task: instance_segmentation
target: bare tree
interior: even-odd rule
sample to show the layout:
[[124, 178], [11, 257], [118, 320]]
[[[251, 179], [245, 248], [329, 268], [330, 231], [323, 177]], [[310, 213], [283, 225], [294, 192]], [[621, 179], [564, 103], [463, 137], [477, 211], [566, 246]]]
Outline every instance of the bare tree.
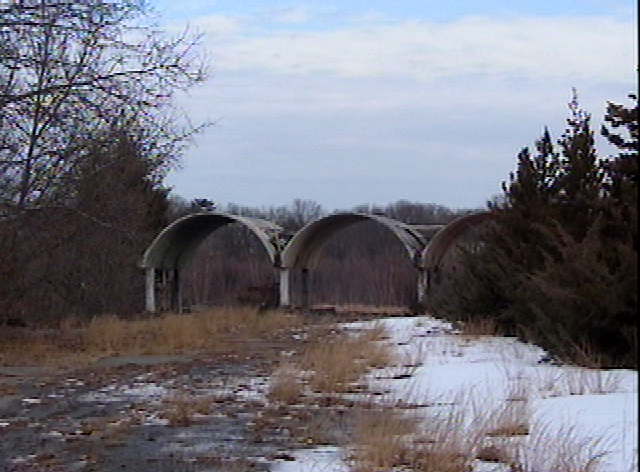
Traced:
[[181, 126], [171, 102], [176, 93], [205, 79], [205, 64], [197, 54], [198, 37], [186, 32], [174, 38], [163, 35], [148, 21], [148, 11], [143, 0], [21, 0], [0, 3], [0, 279], [0, 312], [26, 318], [75, 313], [128, 312], [138, 309], [141, 275], [134, 262], [156, 232], [164, 225], [166, 190], [161, 186], [164, 175], [177, 161], [188, 139], [198, 128], [186, 123]]
[[187, 88], [205, 79], [205, 70], [194, 49], [199, 39], [186, 33], [175, 38], [166, 37], [144, 22], [147, 11], [144, 2], [135, 0], [87, 0], [80, 2], [41, 0], [25, 0], [0, 7], [0, 181], [5, 205], [20, 209], [47, 204], [65, 194], [65, 185], [74, 169], [86, 154], [87, 144], [105, 134], [97, 132], [117, 123], [120, 128], [132, 124], [155, 135], [155, 145], [161, 152], [152, 151], [153, 172], [160, 178], [171, 164], [175, 153], [162, 152], [162, 146], [174, 146], [192, 132], [194, 128], [177, 129], [168, 111], [175, 92]]

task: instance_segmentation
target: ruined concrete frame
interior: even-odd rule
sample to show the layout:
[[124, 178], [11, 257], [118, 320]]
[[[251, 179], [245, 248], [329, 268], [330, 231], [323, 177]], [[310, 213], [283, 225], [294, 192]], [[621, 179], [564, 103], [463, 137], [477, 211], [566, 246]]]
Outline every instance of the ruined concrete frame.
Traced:
[[497, 213], [488, 211], [482, 211], [464, 215], [453, 220], [437, 233], [424, 249], [422, 255], [422, 263], [425, 279], [424, 283], [425, 293], [432, 287], [432, 282], [440, 270], [445, 256], [455, 245], [458, 240], [462, 236], [468, 231], [474, 228], [493, 221], [497, 220]]
[[446, 225], [430, 225], [436, 229], [443, 226], [430, 241], [416, 227], [381, 215], [346, 212], [332, 214], [309, 223], [301, 229], [285, 244], [282, 238], [282, 228], [267, 220], [240, 216], [216, 211], [191, 214], [178, 219], [162, 230], [146, 250], [140, 264], [146, 271], [146, 310], [156, 312], [156, 274], [170, 274], [173, 282], [171, 289], [172, 308], [182, 311], [182, 301], [180, 271], [189, 263], [198, 247], [206, 237], [218, 229], [230, 223], [240, 223], [248, 229], [259, 239], [278, 275], [279, 306], [291, 306], [291, 270], [300, 270], [302, 275], [302, 296], [305, 307], [309, 302], [309, 279], [311, 271], [317, 267], [323, 246], [338, 232], [354, 224], [365, 221], [374, 221], [393, 234], [400, 241], [417, 272], [417, 301], [421, 302], [430, 288], [432, 277], [439, 269], [445, 255], [455, 244], [459, 237], [472, 227], [482, 224], [495, 218], [495, 213], [481, 212], [463, 216]]
[[246, 217], [220, 212], [200, 212], [187, 215], [174, 221], [160, 232], [144, 253], [139, 265], [146, 270], [146, 288], [145, 301], [146, 311], [155, 312], [157, 308], [156, 301], [156, 273], [172, 273], [171, 301], [172, 308], [182, 312], [182, 299], [180, 273], [193, 257], [198, 247], [204, 240], [209, 235], [220, 228], [232, 223], [240, 223], [256, 236], [265, 250], [272, 264], [277, 265], [281, 247], [280, 234], [282, 230], [279, 226], [269, 221], [257, 218]]
[[424, 278], [422, 268], [422, 252], [426, 245], [425, 237], [418, 231], [409, 225], [382, 215], [368, 214], [349, 212], [341, 212], [324, 217], [309, 223], [297, 232], [287, 244], [281, 253], [280, 276], [280, 306], [287, 306], [291, 304], [290, 276], [292, 270], [300, 270], [302, 286], [302, 306], [309, 306], [309, 290], [311, 271], [318, 267], [322, 248], [336, 233], [354, 224], [365, 221], [373, 221], [392, 233], [402, 244], [409, 258], [418, 272], [417, 298], [420, 299], [423, 292]]

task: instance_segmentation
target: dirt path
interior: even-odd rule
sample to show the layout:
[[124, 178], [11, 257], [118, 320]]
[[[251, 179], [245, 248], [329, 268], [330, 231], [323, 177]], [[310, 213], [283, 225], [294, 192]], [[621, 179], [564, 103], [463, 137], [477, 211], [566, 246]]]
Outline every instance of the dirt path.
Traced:
[[226, 339], [216, 352], [198, 355], [113, 356], [102, 359], [84, 368], [50, 369], [39, 367], [0, 367], [0, 472], [119, 472], [123, 471], [220, 472], [268, 472], [277, 462], [294, 460], [290, 452], [296, 448], [344, 443], [353, 429], [354, 400], [342, 400], [337, 395], [315, 393], [300, 399], [300, 404], [286, 405], [268, 400], [269, 379], [276, 367], [302, 352], [311, 334], [318, 339], [337, 334], [336, 322], [370, 319], [380, 314], [338, 313], [310, 312], [308, 323], [268, 334], [269, 339]]
[[268, 462], [288, 459], [286, 452], [295, 446], [293, 421], [289, 421], [289, 427], [273, 427], [264, 418], [271, 416], [276, 425], [277, 410], [269, 406], [265, 398], [268, 378], [282, 345], [260, 343], [210, 358], [167, 356], [118, 357], [105, 359], [90, 368], [72, 372], [57, 372], [41, 368], [0, 368], [0, 470], [8, 472], [29, 471], [202, 471], [269, 470]]

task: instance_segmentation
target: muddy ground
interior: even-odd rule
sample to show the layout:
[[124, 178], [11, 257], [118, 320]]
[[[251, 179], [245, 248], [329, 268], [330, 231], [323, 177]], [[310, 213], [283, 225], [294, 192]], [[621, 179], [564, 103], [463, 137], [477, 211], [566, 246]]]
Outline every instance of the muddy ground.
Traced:
[[81, 472], [150, 471], [195, 471], [221, 472], [270, 471], [277, 462], [292, 460], [291, 451], [296, 448], [343, 442], [350, 430], [352, 406], [335, 398], [318, 396], [299, 405], [280, 405], [268, 400], [268, 380], [275, 367], [286, 357], [298, 355], [305, 342], [303, 333], [286, 333], [287, 339], [246, 342], [228, 350], [208, 355], [113, 357], [104, 358], [90, 366], [78, 369], [31, 367], [0, 367], [0, 472], [75, 471]]

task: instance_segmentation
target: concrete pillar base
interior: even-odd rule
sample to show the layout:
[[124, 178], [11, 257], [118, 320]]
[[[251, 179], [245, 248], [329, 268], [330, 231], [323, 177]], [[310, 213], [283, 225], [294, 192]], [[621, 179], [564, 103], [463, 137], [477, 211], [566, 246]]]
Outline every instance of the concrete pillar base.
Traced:
[[157, 308], [156, 306], [155, 291], [155, 281], [156, 269], [153, 267], [146, 268], [145, 281], [146, 286], [145, 301], [145, 305], [146, 311], [151, 313], [155, 313]]
[[279, 272], [279, 307], [288, 307], [291, 305], [290, 292], [290, 272], [289, 268], [280, 267]]

